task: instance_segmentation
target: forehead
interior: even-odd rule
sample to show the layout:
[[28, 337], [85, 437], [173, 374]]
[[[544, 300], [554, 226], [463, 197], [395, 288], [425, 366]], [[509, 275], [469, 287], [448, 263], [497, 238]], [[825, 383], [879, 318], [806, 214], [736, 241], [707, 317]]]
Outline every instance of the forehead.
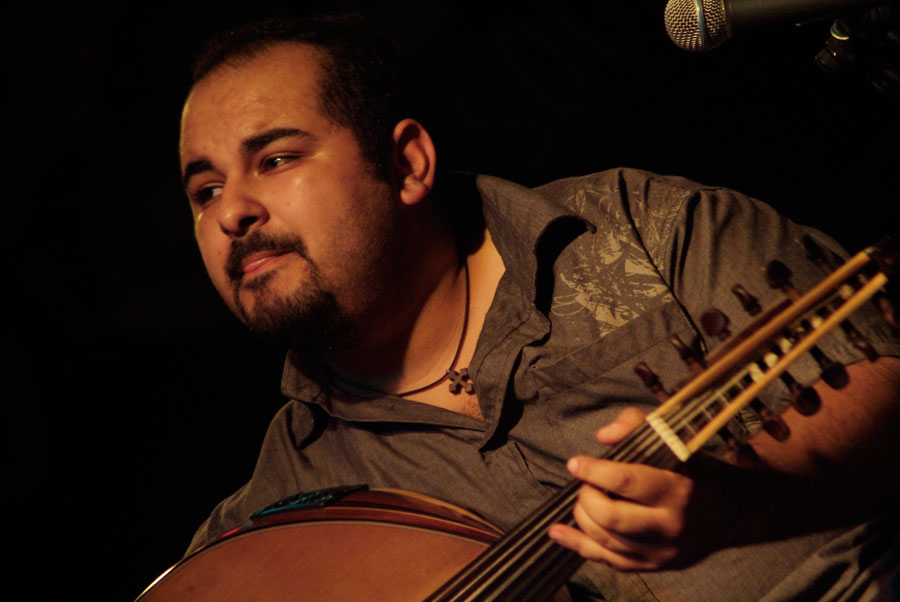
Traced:
[[321, 113], [319, 107], [319, 85], [321, 52], [308, 45], [286, 43], [274, 45], [248, 58], [223, 64], [196, 84], [186, 100], [182, 116], [180, 149], [181, 155], [203, 152], [199, 147], [207, 143], [224, 142], [226, 138], [244, 139], [268, 128], [292, 126], [306, 129], [326, 125], [328, 121]]

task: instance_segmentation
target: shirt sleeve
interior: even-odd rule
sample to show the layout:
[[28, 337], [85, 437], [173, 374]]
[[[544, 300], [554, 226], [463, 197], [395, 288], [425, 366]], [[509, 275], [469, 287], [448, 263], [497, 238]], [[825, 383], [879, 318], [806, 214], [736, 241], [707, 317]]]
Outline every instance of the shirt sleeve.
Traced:
[[[699, 328], [700, 316], [709, 309], [718, 309], [728, 317], [730, 330], [734, 335], [753, 320], [732, 290], [738, 283], [756, 298], [764, 310], [784, 298], [784, 292], [769, 287], [765, 275], [766, 266], [773, 260], [781, 261], [791, 272], [790, 282], [802, 294], [827, 276], [827, 271], [809, 259], [802, 241], [807, 235], [830, 256], [835, 255], [846, 260], [847, 254], [833, 239], [818, 231], [792, 222], [764, 203], [727, 189], [706, 187], [678, 178], [649, 175], [646, 181], [630, 188], [641, 193], [639, 213], [673, 216], [669, 224], [654, 227], [654, 231], [664, 231], [666, 236], [649, 239], [656, 244], [648, 250], [677, 299], [693, 323], [703, 346], [712, 351], [719, 341], [705, 336]], [[867, 303], [850, 320], [879, 356], [900, 356], [900, 340], [872, 303]], [[847, 365], [866, 359], [865, 355], [852, 344], [845, 333], [836, 329], [816, 345], [823, 355], [831, 360]], [[808, 352], [787, 371], [802, 385], [810, 385], [820, 379], [821, 367]], [[784, 411], [790, 400], [786, 386], [778, 382], [760, 396], [775, 411]], [[672, 203], [678, 203], [678, 212], [672, 210]]]
[[211, 514], [197, 530], [187, 550], [186, 555], [215, 540], [225, 533], [248, 522], [250, 514], [279, 500], [304, 490], [305, 485], [299, 481], [304, 471], [296, 466], [303, 461], [302, 454], [298, 451], [301, 446], [299, 440], [314, 429], [314, 417], [308, 407], [295, 400], [284, 405], [274, 417], [266, 433], [255, 469], [250, 481], [215, 507]]

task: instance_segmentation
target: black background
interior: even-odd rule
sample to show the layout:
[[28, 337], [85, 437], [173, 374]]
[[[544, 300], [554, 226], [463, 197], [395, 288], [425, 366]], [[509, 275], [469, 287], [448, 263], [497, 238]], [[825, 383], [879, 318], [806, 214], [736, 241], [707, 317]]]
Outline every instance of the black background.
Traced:
[[227, 312], [208, 281], [193, 242], [189, 210], [178, 180], [177, 141], [180, 106], [187, 89], [188, 58], [192, 47], [214, 29], [256, 17], [309, 11], [320, 5], [359, 10], [393, 33], [409, 64], [407, 72], [423, 108], [418, 116], [435, 135], [443, 166], [489, 173], [527, 184], [624, 165], [683, 175], [706, 183], [733, 187], [769, 202], [794, 219], [826, 229], [853, 251], [885, 233], [896, 232], [895, 209], [898, 199], [898, 104], [857, 78], [839, 81], [822, 74], [812, 59], [824, 44], [830, 21], [738, 36], [714, 52], [696, 56], [679, 50], [667, 39], [662, 20], [664, 1], [570, 3], [459, 1], [435, 2], [265, 3], [265, 10], [186, 2], [179, 5], [14, 2], [3, 9], [7, 150], [2, 239], [7, 270], [3, 368], [4, 495], [14, 581], [26, 581], [37, 599], [53, 591], [86, 592], [91, 599], [130, 599], [179, 556], [213, 505], [248, 479], [266, 424], [280, 404], [281, 352], [258, 345]]

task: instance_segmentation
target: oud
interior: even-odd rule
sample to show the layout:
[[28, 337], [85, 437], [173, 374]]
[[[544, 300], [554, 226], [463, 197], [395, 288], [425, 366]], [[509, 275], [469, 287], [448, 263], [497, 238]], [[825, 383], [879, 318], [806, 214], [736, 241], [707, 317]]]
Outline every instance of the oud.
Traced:
[[[505, 535], [472, 513], [426, 496], [403, 491], [371, 490], [362, 485], [298, 494], [253, 514], [248, 522], [193, 553], [160, 576], [138, 597], [139, 602], [171, 601], [286, 600], [333, 602], [352, 600], [454, 602], [506, 602], [550, 599], [583, 562], [582, 558], [547, 538], [547, 529], [554, 523], [574, 524], [572, 513], [581, 483], [574, 479]], [[786, 291], [784, 300], [763, 312], [751, 295], [738, 285], [734, 289], [745, 308], [757, 318], [736, 336], [729, 337], [726, 317], [714, 309], [701, 316], [701, 326], [707, 334], [726, 340], [709, 358], [695, 357], [690, 348], [675, 337], [670, 340], [690, 368], [689, 375], [675, 393], [668, 394], [647, 364], [639, 363], [634, 370], [662, 404], [636, 429], [601, 457], [670, 469], [686, 461], [716, 435], [722, 436], [738, 463], [753, 451], [725, 427], [745, 407], [757, 411], [767, 433], [781, 441], [790, 435], [782, 420], [756, 400], [761, 390], [780, 378], [792, 392], [794, 408], [806, 415], [816, 412], [819, 402], [816, 392], [793, 381], [786, 369], [803, 354], [812, 354], [822, 366], [822, 379], [836, 389], [847, 383], [843, 367], [822, 357], [815, 344], [827, 333], [837, 328], [872, 360], [876, 355], [848, 321], [850, 315], [875, 296], [888, 322], [899, 328], [883, 292], [889, 268], [898, 256], [883, 243], [860, 252], [801, 297], [790, 285], [788, 268], [775, 261], [766, 268], [770, 284]], [[826, 263], [821, 251], [809, 239], [803, 241], [815, 262]]]

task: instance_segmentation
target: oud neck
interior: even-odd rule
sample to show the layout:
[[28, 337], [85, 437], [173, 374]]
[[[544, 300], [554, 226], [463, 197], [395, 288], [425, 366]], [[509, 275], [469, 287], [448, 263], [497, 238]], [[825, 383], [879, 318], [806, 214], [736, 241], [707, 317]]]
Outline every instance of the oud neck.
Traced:
[[[558, 523], [574, 526], [573, 511], [582, 481], [572, 480], [533, 512], [522, 522], [427, 600], [427, 602], [525, 602], [533, 600], [544, 600], [563, 585], [585, 560], [577, 554], [555, 543], [546, 534], [551, 525]], [[647, 424], [643, 424], [600, 457], [616, 461], [640, 463], [669, 469], [679, 462], [655, 431]]]

